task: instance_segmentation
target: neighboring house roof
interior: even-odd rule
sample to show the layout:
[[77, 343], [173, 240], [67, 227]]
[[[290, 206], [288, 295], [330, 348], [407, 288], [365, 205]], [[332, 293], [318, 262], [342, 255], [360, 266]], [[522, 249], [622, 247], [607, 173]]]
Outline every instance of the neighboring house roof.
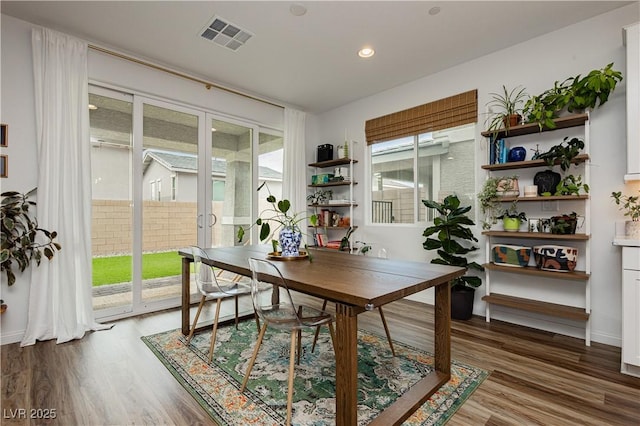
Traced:
[[[156, 161], [170, 171], [174, 172], [193, 173], [197, 173], [197, 156], [192, 154], [152, 150], [145, 150], [143, 156], [143, 176], [152, 161]], [[227, 164], [226, 160], [214, 158], [212, 158], [212, 175], [222, 177], [226, 176]], [[282, 180], [282, 173], [268, 167], [259, 166], [259, 176], [262, 179], [277, 180]]]

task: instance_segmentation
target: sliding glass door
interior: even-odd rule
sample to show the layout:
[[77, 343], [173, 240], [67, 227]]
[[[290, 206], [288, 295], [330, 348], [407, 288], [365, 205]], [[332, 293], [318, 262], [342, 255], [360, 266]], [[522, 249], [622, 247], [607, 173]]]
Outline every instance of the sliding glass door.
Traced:
[[[172, 307], [180, 304], [181, 286], [181, 260], [176, 251], [189, 246], [214, 247], [236, 245], [238, 227], [250, 225], [258, 210], [258, 199], [265, 208], [266, 191], [258, 195], [255, 189], [261, 182], [268, 181], [270, 191], [280, 199], [282, 184], [282, 132], [175, 104], [95, 87], [91, 87], [90, 101], [93, 105], [90, 115], [92, 154], [93, 224], [92, 229], [94, 309], [98, 318], [112, 318]], [[190, 290], [195, 301], [197, 291], [193, 282]]]
[[[201, 173], [198, 166], [198, 146], [204, 135], [204, 113], [155, 100], [142, 99], [140, 103], [142, 111], [141, 129], [142, 141], [138, 189], [141, 193], [140, 211], [142, 236], [140, 250], [133, 251], [141, 254], [141, 302], [145, 307], [151, 304], [162, 304], [181, 297], [181, 266], [177, 250], [193, 245], [198, 245], [198, 222], [204, 215], [203, 204], [198, 202]], [[137, 264], [134, 253], [134, 271]]]

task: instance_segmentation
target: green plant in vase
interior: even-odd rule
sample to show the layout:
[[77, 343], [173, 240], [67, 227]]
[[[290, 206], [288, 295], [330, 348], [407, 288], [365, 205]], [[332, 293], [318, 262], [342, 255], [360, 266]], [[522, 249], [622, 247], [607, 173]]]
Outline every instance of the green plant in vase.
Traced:
[[484, 214], [485, 218], [482, 224], [483, 229], [488, 229], [493, 225], [497, 223], [498, 216], [502, 211], [500, 197], [506, 193], [515, 192], [518, 187], [518, 175], [511, 176], [502, 176], [488, 177], [485, 182], [482, 189], [477, 196], [480, 203], [481, 212]]
[[497, 216], [497, 219], [502, 219], [503, 223], [504, 231], [515, 232], [519, 231], [520, 226], [523, 222], [527, 220], [526, 213], [518, 211], [517, 205], [517, 201], [513, 201], [509, 207], [503, 211], [501, 215]]
[[[306, 216], [304, 213], [295, 213], [291, 212], [291, 202], [287, 199], [277, 200], [275, 196], [271, 194], [267, 184], [264, 182], [259, 186], [258, 191], [266, 186], [268, 193], [266, 200], [271, 206], [260, 212], [258, 219], [247, 230], [254, 226], [260, 226], [259, 238], [261, 242], [270, 240], [272, 244], [274, 252], [277, 252], [277, 246], [280, 245], [282, 252], [282, 256], [299, 256], [299, 247], [302, 240], [302, 232], [299, 226], [301, 222], [308, 219], [313, 226], [317, 226], [317, 215]], [[243, 226], [239, 226], [237, 233], [238, 242], [242, 242], [246, 232]], [[279, 230], [278, 241], [273, 237]], [[305, 247], [309, 254], [306, 242]]]

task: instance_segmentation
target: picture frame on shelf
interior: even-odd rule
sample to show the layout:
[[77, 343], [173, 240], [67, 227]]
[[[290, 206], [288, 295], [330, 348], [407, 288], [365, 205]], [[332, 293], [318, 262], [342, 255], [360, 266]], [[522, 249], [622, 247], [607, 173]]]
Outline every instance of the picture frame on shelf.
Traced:
[[7, 147], [8, 145], [8, 125], [6, 124], [0, 124], [0, 147]]
[[540, 232], [540, 218], [530, 218], [528, 221], [528, 232]]
[[0, 178], [7, 178], [8, 176], [8, 156], [6, 155], [0, 155]]

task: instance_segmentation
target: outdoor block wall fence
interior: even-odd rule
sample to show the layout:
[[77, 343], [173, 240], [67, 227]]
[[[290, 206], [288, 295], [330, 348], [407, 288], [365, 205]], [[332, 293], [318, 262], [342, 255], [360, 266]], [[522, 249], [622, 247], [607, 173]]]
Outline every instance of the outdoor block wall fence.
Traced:
[[[195, 202], [171, 202], [143, 201], [143, 252], [150, 252], [176, 250], [194, 244], [197, 240], [197, 228], [196, 223], [197, 207]], [[131, 202], [127, 200], [94, 200], [92, 216], [92, 256], [104, 256], [126, 254], [130, 254], [132, 241], [132, 215]], [[213, 203], [221, 206], [214, 206], [214, 212], [217, 207], [221, 215], [222, 210], [221, 203]]]

